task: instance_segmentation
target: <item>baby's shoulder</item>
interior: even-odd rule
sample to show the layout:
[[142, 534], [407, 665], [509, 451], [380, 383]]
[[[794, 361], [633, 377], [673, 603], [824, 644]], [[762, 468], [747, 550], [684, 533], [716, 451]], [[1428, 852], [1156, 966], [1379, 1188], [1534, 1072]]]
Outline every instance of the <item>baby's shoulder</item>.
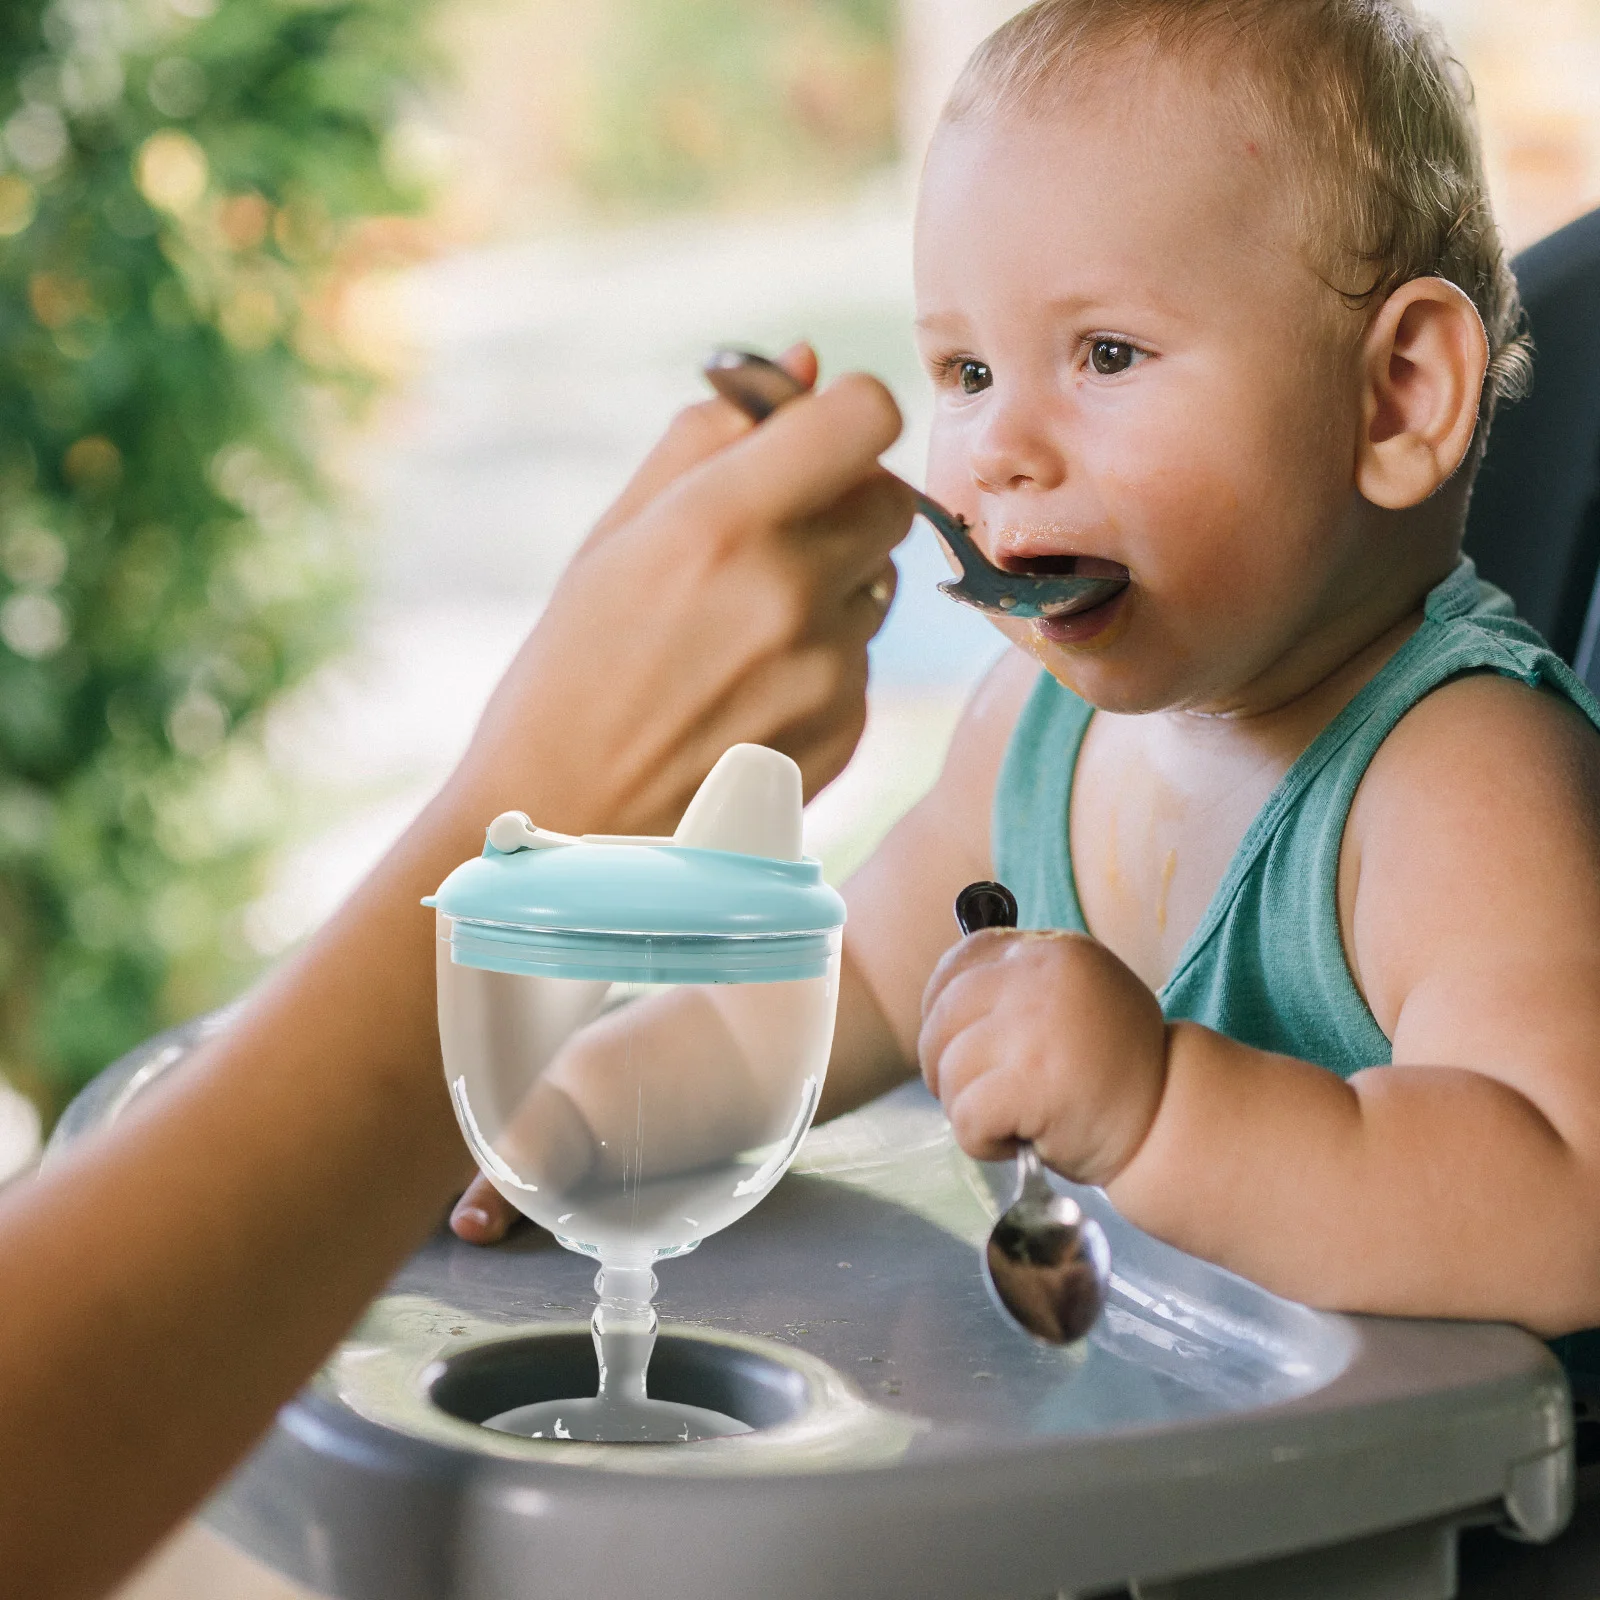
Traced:
[[1586, 816], [1600, 815], [1600, 732], [1573, 700], [1551, 688], [1537, 687], [1488, 670], [1453, 679], [1422, 698], [1408, 710], [1375, 753], [1356, 800], [1375, 816], [1458, 812], [1484, 820], [1519, 807], [1567, 806]]
[[984, 748], [1002, 758], [1011, 733], [1043, 670], [1035, 658], [1013, 645], [1001, 655], [981, 682], [965, 708], [956, 736]]
[[1559, 693], [1491, 673], [1477, 673], [1445, 683], [1408, 711], [1376, 752], [1360, 784], [1348, 818], [1339, 862], [1341, 929], [1372, 1011], [1388, 1032], [1411, 979], [1440, 960], [1468, 968], [1535, 942], [1545, 951], [1590, 949], [1600, 931], [1600, 735], [1580, 707]]
[[1375, 1017], [1390, 1039], [1413, 994], [1440, 993], [1463, 1015], [1489, 1000], [1508, 1014], [1555, 981], [1574, 994], [1594, 981], [1600, 938], [1600, 734], [1579, 707], [1560, 693], [1487, 672], [1446, 682], [1408, 710], [1378, 749], [1354, 797], [1339, 858], [1339, 920], [1353, 974]]
[[924, 830], [934, 830], [948, 839], [977, 842], [987, 854], [990, 816], [999, 775], [1013, 731], [1041, 670], [1037, 663], [1017, 648], [1011, 648], [996, 662], [969, 699], [954, 728], [938, 777], [912, 813]]

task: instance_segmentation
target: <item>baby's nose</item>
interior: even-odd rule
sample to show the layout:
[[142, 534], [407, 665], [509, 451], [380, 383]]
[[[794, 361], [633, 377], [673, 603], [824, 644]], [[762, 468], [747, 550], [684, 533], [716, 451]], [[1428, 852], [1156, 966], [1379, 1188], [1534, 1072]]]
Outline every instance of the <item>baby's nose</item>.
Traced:
[[1066, 462], [1064, 453], [1042, 417], [1023, 404], [1005, 402], [996, 396], [973, 440], [969, 456], [969, 469], [978, 488], [991, 494], [1030, 489], [1047, 491], [1059, 487], [1066, 479]]

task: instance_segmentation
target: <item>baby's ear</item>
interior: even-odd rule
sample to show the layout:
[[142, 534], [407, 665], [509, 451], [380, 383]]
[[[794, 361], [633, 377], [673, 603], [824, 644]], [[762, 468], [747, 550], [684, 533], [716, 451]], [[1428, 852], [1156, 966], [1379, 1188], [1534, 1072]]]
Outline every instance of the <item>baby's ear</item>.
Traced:
[[1438, 276], [1408, 281], [1391, 294], [1371, 323], [1362, 350], [1362, 424], [1357, 442], [1356, 483], [1369, 502], [1388, 509], [1403, 509], [1422, 502], [1453, 475], [1467, 454], [1476, 428], [1488, 355], [1487, 337], [1478, 311], [1463, 290]]

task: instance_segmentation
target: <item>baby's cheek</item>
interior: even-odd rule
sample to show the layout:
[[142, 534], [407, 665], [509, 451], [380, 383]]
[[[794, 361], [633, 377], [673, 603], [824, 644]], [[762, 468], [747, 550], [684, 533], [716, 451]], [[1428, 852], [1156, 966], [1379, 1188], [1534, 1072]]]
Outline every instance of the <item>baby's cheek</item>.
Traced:
[[1159, 578], [1188, 580], [1212, 569], [1209, 557], [1239, 543], [1241, 493], [1232, 479], [1207, 466], [1152, 461], [1133, 471], [1125, 468], [1108, 472], [1101, 481], [1108, 514], [1143, 549], [1131, 553], [1144, 556]]
[[953, 421], [944, 418], [936, 411], [930, 434], [926, 476], [927, 493], [942, 505], [973, 523], [977, 520], [977, 495], [962, 433]]
[[1220, 468], [1203, 463], [1184, 466], [1153, 466], [1137, 475], [1121, 475], [1116, 484], [1116, 501], [1129, 526], [1137, 516], [1146, 553], [1134, 569], [1143, 589], [1160, 609], [1162, 628], [1173, 648], [1186, 655], [1191, 647], [1205, 658], [1213, 657], [1219, 645], [1243, 644], [1273, 618], [1298, 609], [1294, 599], [1306, 578], [1306, 555], [1293, 531], [1298, 512], [1278, 502], [1263, 484], [1250, 485]]

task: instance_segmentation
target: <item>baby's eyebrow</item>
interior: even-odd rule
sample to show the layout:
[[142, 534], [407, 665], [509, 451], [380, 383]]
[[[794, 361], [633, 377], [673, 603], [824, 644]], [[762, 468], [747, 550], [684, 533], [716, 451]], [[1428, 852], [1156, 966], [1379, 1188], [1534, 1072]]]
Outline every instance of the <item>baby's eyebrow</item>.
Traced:
[[1052, 316], [1089, 322], [1106, 321], [1114, 323], [1131, 317], [1142, 318], [1155, 314], [1170, 314], [1173, 307], [1147, 294], [1136, 294], [1124, 285], [1114, 292], [1098, 291], [1063, 294], [1043, 301], [1042, 309]]
[[[1099, 290], [1053, 296], [1040, 301], [1039, 311], [1051, 319], [1114, 323], [1128, 319], [1145, 320], [1153, 317], [1181, 320], [1185, 317], [1184, 307], [1169, 297], [1147, 293], [1136, 298], [1127, 292], [1111, 293]], [[917, 316], [912, 324], [915, 331], [944, 337], [960, 337], [967, 334], [971, 325], [966, 315], [958, 310], [929, 312]]]

